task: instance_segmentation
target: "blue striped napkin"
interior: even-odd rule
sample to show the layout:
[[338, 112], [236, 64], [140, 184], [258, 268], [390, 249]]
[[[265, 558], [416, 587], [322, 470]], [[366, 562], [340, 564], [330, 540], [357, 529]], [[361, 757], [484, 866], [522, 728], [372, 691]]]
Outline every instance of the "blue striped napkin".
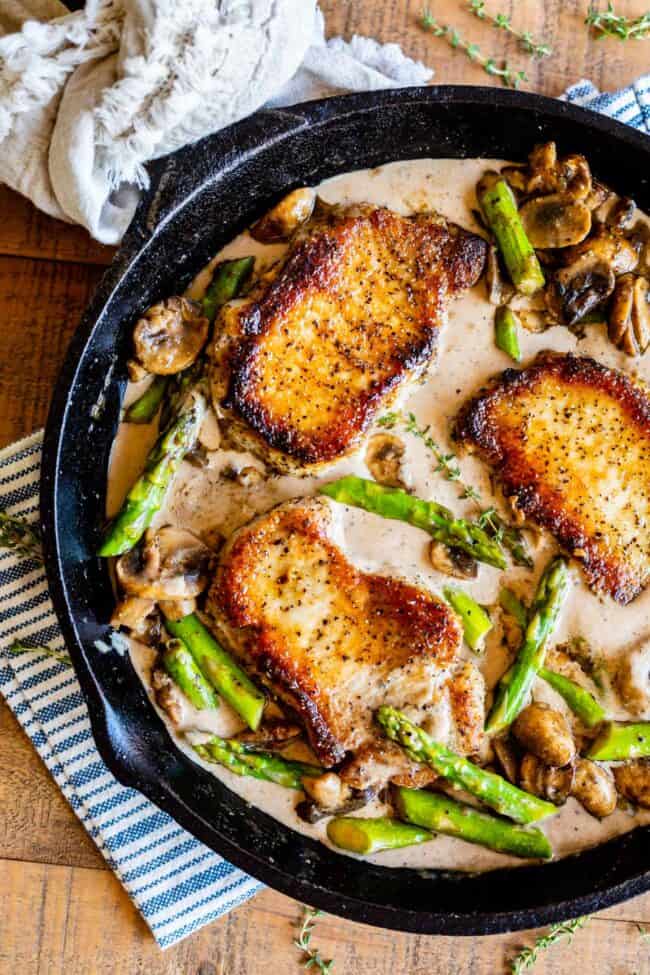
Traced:
[[[34, 652], [15, 656], [7, 651], [15, 639], [65, 652], [41, 567], [35, 561], [0, 550], [0, 690], [72, 807], [140, 911], [161, 947], [167, 947], [248, 899], [262, 886], [200, 843], [140, 794], [119, 784], [104, 765], [93, 743], [86, 707], [71, 666]], [[0, 452], [0, 509], [36, 522], [38, 515], [38, 494], [42, 433], [38, 433]], [[590, 82], [578, 82], [563, 97], [568, 100], [604, 113], [650, 133], [650, 74], [629, 87], [613, 94], [601, 94]]]

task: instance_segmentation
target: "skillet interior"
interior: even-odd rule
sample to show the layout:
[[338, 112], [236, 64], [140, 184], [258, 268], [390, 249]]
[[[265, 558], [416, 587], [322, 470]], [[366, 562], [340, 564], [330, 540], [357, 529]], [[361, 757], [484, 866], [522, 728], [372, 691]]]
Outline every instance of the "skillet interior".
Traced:
[[113, 600], [106, 565], [95, 557], [104, 516], [106, 470], [126, 379], [125, 366], [132, 323], [155, 299], [179, 292], [213, 254], [287, 190], [343, 172], [408, 158], [477, 156], [524, 159], [534, 143], [555, 138], [561, 152], [585, 152], [595, 174], [623, 195], [632, 195], [643, 210], [650, 212], [650, 139], [622, 125], [552, 99], [495, 89], [467, 87], [437, 87], [348, 96], [259, 114], [151, 166], [152, 187], [142, 202], [120, 250], [104, 278], [72, 342], [53, 399], [45, 437], [41, 498], [50, 591], [89, 707], [94, 734], [102, 757], [119, 780], [140, 790], [205, 843], [273, 887], [330, 912], [385, 927], [429, 933], [480, 934], [531, 927], [598, 909], [650, 889], [649, 826], [553, 864], [476, 875], [384, 868], [342, 855], [290, 830], [248, 804], [178, 751], [152, 708], [128, 659], [97, 652], [94, 641], [105, 637]]

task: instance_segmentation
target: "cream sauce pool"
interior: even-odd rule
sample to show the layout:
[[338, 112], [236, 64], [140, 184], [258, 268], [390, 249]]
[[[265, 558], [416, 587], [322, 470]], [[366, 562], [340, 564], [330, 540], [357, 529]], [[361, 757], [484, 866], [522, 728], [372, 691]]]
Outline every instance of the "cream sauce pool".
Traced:
[[[494, 344], [494, 306], [488, 303], [483, 281], [451, 306], [436, 360], [423, 383], [409, 391], [404, 402], [443, 447], [450, 449], [449, 426], [460, 405], [490, 377], [512, 364]], [[499, 160], [423, 160], [399, 162], [335, 177], [317, 188], [324, 201], [343, 204], [364, 201], [386, 206], [404, 214], [433, 209], [470, 230], [479, 230], [471, 212], [476, 206], [474, 187], [483, 171], [503, 165]], [[212, 451], [205, 469], [184, 464], [155, 523], [182, 525], [207, 540], [216, 533], [226, 536], [255, 515], [288, 498], [314, 493], [318, 478], [272, 477], [248, 489], [223, 476], [225, 471], [253, 465], [263, 472], [263, 464], [251, 455], [228, 450]], [[439, 593], [448, 579], [432, 569], [427, 557], [428, 539], [417, 529], [356, 510], [339, 510], [341, 543], [351, 559], [363, 569], [401, 575]], [[593, 595], [574, 568], [572, 590], [555, 635], [556, 643], [582, 636], [599, 656], [613, 659], [650, 635], [650, 588], [627, 608]], [[650, 821], [650, 813], [636, 814], [621, 809], [599, 823], [572, 798], [541, 826], [551, 840], [556, 856], [566, 855]], [[451, 838], [438, 836], [428, 844], [378, 854], [370, 858], [386, 866], [435, 867], [479, 871], [522, 862]], [[650, 355], [633, 361], [609, 343], [602, 325], [591, 325], [581, 342], [563, 326], [536, 333], [521, 330], [523, 364], [544, 349], [591, 355], [608, 366], [635, 372], [650, 383]], [[221, 767], [204, 765], [234, 791], [291, 828], [326, 842], [325, 824], [307, 825], [294, 814], [295, 794], [274, 785], [237, 777]], [[114, 447], [109, 477], [108, 514], [114, 514], [139, 471], [156, 434], [155, 428], [121, 424]], [[469, 502], [460, 500], [458, 486], [435, 471], [436, 463], [419, 439], [397, 432], [404, 440], [411, 485], [418, 496], [437, 499], [465, 517], [475, 514]], [[536, 573], [512, 567], [503, 573], [482, 564], [477, 580], [463, 584], [481, 604], [495, 604], [501, 585], [508, 584], [527, 592], [554, 548], [551, 538], [544, 538], [535, 550]], [[188, 705], [179, 731], [168, 725], [175, 741], [196, 762], [202, 764], [182, 734], [197, 729], [226, 736], [240, 728], [237, 716], [224, 704], [215, 713], [196, 712]], [[284, 247], [260, 245], [243, 233], [213, 260], [256, 254], [256, 270], [277, 260]], [[498, 625], [489, 637], [485, 655], [474, 659], [491, 687], [505, 667]], [[460, 456], [463, 479], [479, 489], [487, 506], [494, 501], [487, 469], [476, 459]], [[148, 690], [153, 653], [148, 648], [132, 643], [132, 659]], [[369, 476], [361, 453], [330, 467], [324, 477], [354, 473]], [[543, 682], [537, 681], [533, 695], [568, 713], [562, 700]], [[211, 265], [198, 275], [187, 294], [199, 298], [209, 281]], [[627, 718], [614, 695], [609, 694], [608, 707], [614, 717]], [[138, 396], [145, 386], [132, 384], [127, 391], [126, 404]], [[384, 811], [378, 801], [359, 815], [374, 815]]]

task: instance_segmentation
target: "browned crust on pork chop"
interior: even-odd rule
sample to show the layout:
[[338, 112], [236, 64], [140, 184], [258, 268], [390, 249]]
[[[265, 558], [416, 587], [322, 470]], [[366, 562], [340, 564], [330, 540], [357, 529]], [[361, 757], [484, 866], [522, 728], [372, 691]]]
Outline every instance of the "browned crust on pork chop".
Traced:
[[491, 465], [500, 480], [504, 492], [528, 520], [548, 529], [563, 547], [581, 562], [588, 583], [594, 590], [608, 594], [619, 603], [627, 604], [644, 589], [650, 578], [650, 398], [647, 387], [623, 373], [604, 366], [590, 358], [543, 352], [531, 366], [520, 371], [509, 369], [463, 408], [456, 422], [455, 435]]

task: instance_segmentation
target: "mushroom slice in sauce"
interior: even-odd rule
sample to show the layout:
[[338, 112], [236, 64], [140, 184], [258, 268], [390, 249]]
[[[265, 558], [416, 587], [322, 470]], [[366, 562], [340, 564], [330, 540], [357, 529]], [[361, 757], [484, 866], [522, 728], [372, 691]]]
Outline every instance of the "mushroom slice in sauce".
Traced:
[[365, 463], [374, 480], [387, 487], [406, 488], [403, 469], [403, 462], [405, 451], [405, 446], [401, 439], [392, 434], [384, 433], [377, 433], [370, 438], [367, 445], [365, 455]]
[[623, 197], [616, 201], [609, 212], [606, 219], [606, 224], [614, 230], [621, 231], [629, 228], [636, 214], [636, 204], [634, 200], [628, 197]]
[[519, 785], [526, 791], [541, 798], [545, 798], [556, 805], [562, 805], [566, 800], [571, 792], [574, 780], [574, 769], [572, 765], [561, 767], [553, 767], [545, 765], [536, 755], [529, 753], [523, 757], [520, 767], [519, 778]]
[[499, 260], [497, 248], [492, 244], [489, 248], [486, 262], [485, 277], [488, 299], [491, 304], [497, 305], [507, 304], [511, 300], [515, 293], [515, 289], [506, 279], [502, 271]]
[[533, 247], [543, 249], [560, 248], [580, 243], [590, 233], [592, 222], [591, 212], [586, 205], [562, 194], [552, 194], [530, 199], [520, 208], [520, 216], [527, 235]]
[[636, 717], [643, 717], [650, 714], [650, 639], [643, 642], [637, 647], [625, 655], [617, 670], [615, 677], [616, 688], [626, 709]]
[[460, 550], [451, 548], [443, 543], [433, 540], [429, 547], [429, 556], [433, 568], [442, 573], [460, 579], [475, 579], [478, 574], [478, 564], [473, 558]]
[[576, 753], [576, 746], [570, 729], [562, 713], [543, 703], [534, 703], [521, 710], [512, 727], [513, 734], [523, 747], [531, 752], [547, 765], [562, 767], [573, 761]]
[[191, 599], [200, 594], [207, 586], [211, 552], [203, 543], [188, 531], [168, 526], [154, 532], [148, 531], [143, 545], [120, 557], [116, 564], [116, 573], [119, 584], [125, 593], [153, 600], [172, 601]]
[[289, 721], [277, 720], [264, 723], [255, 731], [248, 729], [241, 732], [235, 736], [238, 740], [259, 749], [272, 750], [276, 748], [283, 747], [289, 742], [298, 738], [303, 734], [300, 726]]
[[314, 190], [304, 186], [291, 192], [250, 228], [250, 234], [257, 242], [268, 243], [280, 242], [288, 240], [298, 228], [310, 218], [313, 212], [316, 200], [316, 194]]
[[133, 335], [135, 360], [150, 373], [161, 375], [175, 374], [190, 366], [199, 356], [208, 337], [209, 319], [203, 315], [201, 305], [185, 297], [172, 297], [151, 307], [137, 323]]
[[161, 668], [155, 668], [152, 673], [152, 684], [157, 704], [167, 715], [172, 725], [177, 728], [182, 722], [184, 707], [183, 694], [175, 682]]
[[650, 344], [650, 284], [645, 277], [630, 274], [623, 274], [617, 281], [608, 317], [608, 332], [611, 342], [630, 356], [638, 356], [643, 354]]
[[518, 761], [517, 754], [513, 745], [509, 738], [504, 736], [495, 738], [492, 742], [492, 746], [496, 757], [506, 777], [511, 783], [516, 784], [518, 776]]
[[614, 776], [617, 788], [620, 794], [635, 804], [650, 809], [650, 760], [634, 760], [613, 769]]
[[617, 795], [614, 777], [608, 768], [584, 758], [579, 758], [576, 763], [573, 787], [571, 793], [591, 815], [601, 819], [613, 813], [617, 804]]

